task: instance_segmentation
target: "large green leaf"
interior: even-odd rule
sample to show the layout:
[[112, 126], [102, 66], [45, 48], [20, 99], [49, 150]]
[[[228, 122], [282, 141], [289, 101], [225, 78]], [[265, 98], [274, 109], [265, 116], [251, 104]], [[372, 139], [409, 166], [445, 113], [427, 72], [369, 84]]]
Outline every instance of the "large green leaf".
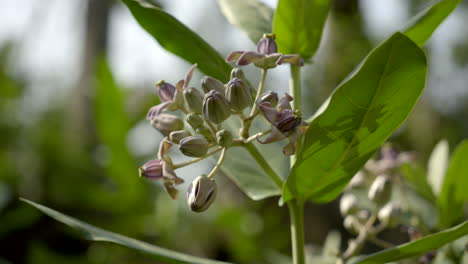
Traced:
[[31, 205], [54, 219], [67, 225], [79, 231], [84, 235], [86, 239], [93, 241], [102, 241], [114, 243], [128, 248], [137, 250], [148, 254], [152, 256], [156, 259], [165, 263], [184, 264], [188, 263], [203, 264], [226, 264], [227, 262], [216, 261], [197, 257], [162, 248], [154, 245], [118, 234], [104, 230], [86, 223], [34, 202], [21, 198], [21, 200]]
[[227, 64], [219, 53], [194, 32], [172, 16], [159, 8], [151, 6], [144, 6], [135, 0], [122, 0], [127, 6], [139, 24], [160, 43], [162, 47], [180, 57], [192, 63], [198, 63], [198, 68], [206, 74], [223, 81], [228, 81], [230, 73], [231, 66]]
[[296, 197], [312, 200], [316, 202], [327, 202], [337, 197], [353, 176], [385, 141], [404, 121], [416, 103], [424, 87], [427, 67], [425, 55], [419, 47], [404, 35], [400, 33], [396, 33], [386, 41], [371, 52], [364, 60], [339, 86], [332, 95], [328, 106], [323, 113], [312, 121], [305, 136], [303, 147], [292, 170], [285, 186], [283, 194], [286, 201]]
[[420, 46], [424, 45], [430, 37], [434, 31], [457, 6], [462, 0], [443, 0], [417, 14], [407, 25], [404, 30], [403, 30], [408, 37]]
[[313, 56], [319, 46], [323, 29], [328, 13], [330, 2], [329, 0], [279, 0], [277, 8], [274, 17], [273, 30], [276, 35], [276, 41], [278, 45], [279, 52], [287, 54], [300, 54], [304, 59], [308, 59]]
[[468, 235], [468, 221], [464, 222], [464, 223], [454, 227], [425, 237], [396, 247], [385, 250], [363, 258], [353, 264], [379, 264], [402, 260], [408, 258], [417, 256], [438, 248], [461, 237]]
[[258, 0], [238, 0], [234, 1], [230, 0], [218, 0], [218, 2], [222, 12], [229, 22], [244, 31], [252, 41], [256, 44], [264, 33], [272, 33], [273, 9]]
[[466, 189], [468, 185], [468, 140], [464, 140], [456, 149], [451, 159], [443, 184], [442, 189], [438, 198], [438, 204], [440, 212], [440, 225], [444, 227], [450, 226], [458, 221], [462, 219], [464, 205], [468, 199], [468, 193]]

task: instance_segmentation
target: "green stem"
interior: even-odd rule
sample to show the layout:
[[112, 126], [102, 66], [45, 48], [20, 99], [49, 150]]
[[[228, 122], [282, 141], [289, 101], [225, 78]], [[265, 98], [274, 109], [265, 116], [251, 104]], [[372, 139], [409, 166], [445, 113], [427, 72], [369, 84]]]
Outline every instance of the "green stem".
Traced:
[[275, 172], [255, 146], [251, 142], [249, 143], [243, 144], [247, 151], [252, 155], [255, 160], [265, 172], [272, 180], [278, 187], [281, 191], [284, 183], [282, 178]]
[[[301, 102], [302, 98], [301, 93], [301, 69], [299, 66], [291, 65], [290, 92], [291, 96], [294, 98], [293, 103], [293, 110], [296, 111], [301, 111]], [[293, 166], [296, 160], [297, 156], [302, 144], [302, 140], [301, 138], [297, 141], [296, 148], [296, 154], [290, 157], [290, 161], [291, 167]]]
[[258, 110], [256, 106], [256, 104], [258, 100], [263, 92], [265, 87], [265, 82], [267, 74], [267, 69], [262, 69], [261, 76], [261, 80], [260, 80], [256, 95], [252, 107], [252, 109], [249, 116], [250, 117], [254, 116], [255, 114]]
[[212, 151], [201, 157], [197, 158], [184, 162], [177, 164], [175, 164], [171, 167], [175, 170], [176, 169], [190, 165], [200, 161], [222, 150], [224, 148], [219, 148]]
[[207, 177], [213, 179], [214, 177], [214, 176], [219, 169], [222, 164], [223, 164], [225, 157], [225, 155], [227, 148], [223, 148], [220, 156], [217, 163], [210, 173], [209, 173]]
[[293, 259], [293, 264], [305, 264], [304, 241], [304, 202], [297, 200], [293, 200], [287, 203], [289, 208], [290, 216], [291, 236]]

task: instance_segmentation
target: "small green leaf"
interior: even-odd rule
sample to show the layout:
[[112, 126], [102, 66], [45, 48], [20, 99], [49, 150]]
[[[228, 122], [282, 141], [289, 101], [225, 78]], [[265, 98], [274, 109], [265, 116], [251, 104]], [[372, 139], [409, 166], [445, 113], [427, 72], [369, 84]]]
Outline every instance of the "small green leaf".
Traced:
[[276, 41], [278, 45], [279, 52], [286, 54], [300, 54], [306, 60], [314, 55], [319, 46], [323, 29], [328, 13], [330, 4], [330, 0], [279, 0], [277, 8], [274, 17], [273, 30], [276, 35]]
[[438, 204], [440, 212], [439, 221], [441, 226], [444, 227], [450, 226], [462, 219], [464, 206], [468, 198], [468, 192], [465, 190], [468, 185], [468, 140], [464, 140], [457, 148], [452, 156], [438, 200]]
[[284, 189], [283, 196], [286, 202], [295, 197], [303, 199], [310, 199], [316, 202], [327, 202], [339, 195], [349, 181], [364, 164], [385, 141], [404, 121], [411, 111], [424, 88], [427, 68], [425, 56], [422, 50], [403, 34], [397, 33], [371, 52], [358, 67], [339, 86], [332, 95], [328, 106], [321, 115], [317, 116], [311, 123], [305, 136], [303, 147], [291, 172]]
[[236, 26], [247, 34], [250, 39], [256, 44], [264, 33], [272, 33], [273, 9], [260, 1], [256, 0], [238, 0], [234, 1], [230, 0], [218, 0], [221, 11], [230, 23]]
[[423, 46], [430, 37], [435, 30], [451, 13], [458, 5], [462, 0], [443, 0], [426, 9], [422, 11], [413, 18], [405, 27], [403, 31], [410, 39], [420, 46]]
[[444, 245], [468, 234], [468, 221], [454, 227], [425, 237], [402, 245], [379, 252], [363, 258], [353, 264], [376, 264], [387, 263], [393, 261], [397, 261], [417, 256], [438, 248]]
[[225, 62], [223, 57], [212, 47], [207, 43], [198, 35], [190, 29], [169, 14], [159, 8], [151, 6], [144, 6], [135, 0], [122, 0], [126, 5], [142, 28], [143, 28], [157, 40], [163, 48], [186, 60], [191, 63], [198, 63], [198, 68], [206, 74], [223, 81], [229, 81], [231, 67]]
[[93, 241], [101, 241], [114, 243], [125, 247], [143, 252], [153, 256], [156, 259], [164, 263], [184, 264], [188, 263], [205, 264], [227, 264], [227, 262], [216, 261], [197, 257], [162, 248], [154, 245], [118, 234], [104, 230], [81, 221], [39, 204], [23, 198], [19, 199], [34, 207], [52, 218], [77, 230], [83, 234], [86, 239]]
[[449, 146], [447, 140], [441, 140], [434, 148], [428, 161], [428, 169], [427, 178], [428, 182], [431, 186], [433, 191], [436, 196], [439, 196], [444, 180], [449, 160]]

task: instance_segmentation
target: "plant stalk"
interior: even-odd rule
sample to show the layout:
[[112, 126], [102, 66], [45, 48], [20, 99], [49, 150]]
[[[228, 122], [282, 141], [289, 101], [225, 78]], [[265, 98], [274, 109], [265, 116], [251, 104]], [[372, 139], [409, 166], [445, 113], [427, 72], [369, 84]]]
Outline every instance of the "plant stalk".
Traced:
[[305, 264], [304, 239], [304, 202], [297, 200], [293, 200], [287, 203], [289, 210], [290, 216], [291, 238], [292, 246], [293, 264]]
[[[291, 65], [290, 70], [291, 70], [290, 87], [290, 93], [293, 98], [294, 98], [292, 107], [294, 111], [301, 111], [301, 102], [302, 98], [301, 89], [301, 69], [299, 66]], [[293, 166], [297, 158], [297, 154], [298, 154], [301, 148], [302, 144], [302, 137], [297, 141], [296, 146], [296, 154], [290, 157], [290, 161], [291, 167]]]

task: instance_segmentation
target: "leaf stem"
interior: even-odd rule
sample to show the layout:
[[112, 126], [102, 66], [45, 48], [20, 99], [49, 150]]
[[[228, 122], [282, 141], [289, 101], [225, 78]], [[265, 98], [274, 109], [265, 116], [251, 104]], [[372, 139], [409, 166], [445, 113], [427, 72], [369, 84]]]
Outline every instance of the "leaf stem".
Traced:
[[208, 175], [207, 177], [213, 180], [214, 176], [219, 169], [223, 163], [225, 158], [225, 153], [226, 155], [227, 148], [222, 148], [221, 154], [218, 160], [218, 161], [215, 166]]
[[249, 116], [250, 117], [254, 116], [258, 110], [258, 109], [256, 106], [256, 104], [258, 100], [263, 92], [265, 87], [265, 81], [267, 74], [268, 69], [262, 69], [261, 72], [261, 78], [258, 87], [257, 91], [256, 96], [252, 105], [252, 109]]
[[190, 165], [200, 161], [222, 150], [224, 148], [219, 148], [212, 151], [201, 157], [193, 159], [188, 161], [173, 165], [173, 169], [176, 169]]
[[[294, 98], [293, 103], [293, 107], [292, 107], [294, 111], [301, 111], [301, 102], [302, 98], [301, 93], [301, 69], [299, 66], [291, 65], [290, 68], [291, 72], [290, 85], [290, 93], [293, 98]], [[291, 155], [290, 160], [291, 167], [293, 166], [297, 158], [297, 154], [298, 154], [301, 148], [302, 144], [302, 139], [301, 137], [298, 141], [297, 139], [296, 147], [296, 151], [295, 155]]]
[[242, 145], [246, 148], [246, 149], [252, 156], [259, 165], [278, 187], [281, 191], [284, 183], [282, 178], [276, 173], [268, 163], [263, 156], [253, 144], [254, 143], [250, 142]]
[[304, 202], [297, 200], [293, 200], [287, 203], [289, 209], [290, 215], [291, 238], [292, 246], [293, 264], [305, 264], [304, 241]]

